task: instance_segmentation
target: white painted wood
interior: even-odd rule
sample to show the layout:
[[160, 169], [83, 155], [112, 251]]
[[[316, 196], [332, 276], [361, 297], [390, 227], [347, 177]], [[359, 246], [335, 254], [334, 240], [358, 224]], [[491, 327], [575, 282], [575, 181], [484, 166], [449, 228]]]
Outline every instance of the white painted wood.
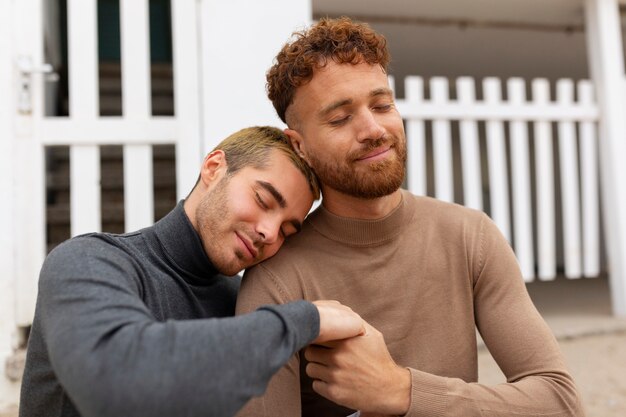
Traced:
[[[450, 120], [444, 119], [436, 119], [432, 121], [433, 131], [433, 147], [435, 190], [435, 197], [443, 201], [454, 202], [453, 166], [452, 159], [452, 144]], [[433, 77], [430, 82], [431, 99], [435, 104], [444, 105], [449, 101], [448, 86], [448, 80], [443, 77]]]
[[72, 119], [80, 120], [96, 118], [99, 112], [98, 73], [97, 18], [97, 0], [67, 0], [68, 16], [68, 64], [69, 86], [69, 112]]
[[[151, 111], [149, 29], [149, 2], [145, 0], [120, 0], [122, 75], [123, 90], [122, 91], [124, 120], [143, 120], [145, 124], [151, 124], [150, 116]], [[151, 225], [154, 221], [154, 204], [152, 156], [152, 145], [124, 145], [124, 197], [125, 231], [133, 231]]]
[[106, 117], [97, 119], [88, 123], [76, 123], [73, 119], [61, 118], [49, 118], [42, 121], [41, 141], [46, 145], [65, 145], [69, 144], [84, 145], [98, 144], [103, 145], [113, 145], [123, 143], [127, 144], [140, 145], [149, 143], [154, 144], [173, 144], [178, 136], [180, 127], [177, 119], [170, 117], [153, 117], [148, 120], [127, 120], [117, 117]]
[[626, 189], [624, 182], [626, 171], [624, 160], [626, 153], [626, 119], [624, 115], [626, 111], [626, 103], [624, 83], [624, 61], [619, 9], [617, 0], [585, 0], [585, 20], [587, 32], [592, 34], [588, 37], [589, 60], [598, 62], [590, 62], [592, 77], [596, 86], [596, 93], [602, 116], [599, 126], [600, 130], [599, 150], [601, 162], [602, 195], [608, 254], [613, 312], [618, 316], [626, 316]]
[[[196, 181], [203, 155], [202, 146], [200, 111], [201, 106], [199, 92], [202, 91], [199, 77], [200, 63], [198, 53], [200, 46], [198, 39], [198, 17], [200, 13], [197, 2], [193, 0], [178, 0], [171, 3], [172, 13], [174, 84], [174, 91], [175, 113], [177, 121], [176, 144], [176, 160], [177, 194], [178, 199], [184, 198], [191, 190]], [[210, 123], [218, 121], [214, 116], [206, 120]], [[232, 107], [227, 110], [231, 111], [236, 107]]]
[[[14, 272], [13, 236], [14, 226], [13, 188], [15, 155], [14, 146], [13, 116], [16, 110], [13, 98], [17, 93], [17, 85], [14, 75], [13, 50], [14, 46], [12, 41], [13, 33], [12, 17], [13, 13], [13, 2], [0, 2], [0, 90], [6, 93], [0, 95], [0, 201], [4, 202], [0, 206], [0, 230], [4, 231], [0, 236], [0, 281], [10, 282], [13, 286]], [[13, 297], [13, 288], [11, 287], [10, 293], [4, 292], [0, 297]], [[0, 350], [2, 350], [4, 333], [0, 333]], [[4, 300], [10, 304], [12, 310], [13, 298]], [[0, 326], [4, 321], [0, 320]]]
[[558, 120], [587, 120], [594, 121], [599, 119], [599, 109], [593, 102], [586, 105], [575, 103], [570, 106], [564, 107], [553, 103], [517, 105], [506, 102], [502, 102], [496, 106], [486, 102], [478, 102], [470, 106], [454, 102], [441, 105], [430, 102], [425, 102], [418, 107], [406, 100], [398, 100], [397, 107], [403, 116], [409, 118], [434, 119], [465, 119], [502, 121], [521, 120], [551, 121]]
[[[486, 124], [487, 148], [489, 173], [491, 216], [493, 220], [508, 241], [511, 242], [510, 223], [510, 214], [506, 148], [505, 143], [505, 133], [502, 121], [487, 119]], [[495, 107], [501, 104], [501, 84], [499, 79], [495, 78], [486, 78], [483, 83], [483, 89], [485, 101], [491, 106]]]
[[[0, 95], [0, 202], [0, 231], [0, 296], [0, 364], [4, 364], [6, 359], [13, 353], [13, 339], [16, 329], [16, 303], [17, 299], [16, 286], [17, 273], [15, 261], [15, 248], [14, 244], [18, 227], [15, 222], [14, 211], [15, 152], [14, 145], [13, 117], [15, 110], [14, 98], [17, 93], [13, 70], [14, 45], [13, 41], [14, 29], [13, 24], [14, 2], [5, 1], [0, 3], [0, 90], [5, 93]], [[9, 381], [0, 371], [0, 404], [17, 403], [19, 396], [19, 383]]]
[[101, 231], [101, 203], [100, 180], [100, 154], [98, 146], [83, 146], [75, 145], [70, 148], [70, 195], [71, 235], [74, 236], [85, 233]]
[[[514, 246], [524, 281], [530, 282], [535, 278], [535, 260], [533, 246], [532, 202], [530, 181], [531, 177], [530, 167], [528, 127], [526, 121], [514, 120], [509, 124], [510, 135], [512, 190]], [[512, 78], [507, 81], [508, 98], [511, 103], [518, 105], [526, 102], [525, 82], [520, 78]]]
[[[406, 125], [407, 149], [408, 156], [407, 167], [407, 172], [408, 188], [413, 194], [420, 195], [427, 195], [427, 176], [426, 153], [425, 122], [421, 119], [412, 118], [407, 120]], [[413, 105], [418, 106], [423, 102], [424, 83], [422, 77], [413, 76], [405, 78], [405, 96]]]
[[[574, 123], [570, 121], [559, 121], [558, 125], [561, 196], [563, 239], [565, 274], [568, 278], [580, 278], [582, 274], [582, 255], [580, 201], [577, 136]], [[574, 83], [568, 79], [562, 79], [557, 82], [557, 102], [562, 104], [571, 103], [574, 99]]]
[[[30, 94], [31, 111], [27, 113], [12, 112], [17, 132], [12, 136], [14, 140], [14, 177], [16, 181], [13, 199], [14, 209], [13, 213], [15, 248], [14, 256], [16, 301], [15, 308], [15, 323], [19, 326], [25, 326], [31, 323], [34, 312], [37, 290], [37, 282], [40, 266], [43, 261], [45, 252], [45, 193], [43, 149], [39, 140], [41, 130], [40, 121], [43, 116], [43, 78], [41, 73], [34, 72], [30, 76], [30, 86], [28, 90]], [[27, 57], [35, 68], [40, 68], [43, 64], [43, 37], [42, 8], [40, 2], [35, 0], [26, 0], [14, 3], [14, 18], [12, 27], [15, 57]]]
[[[464, 205], [478, 210], [483, 210], [482, 199], [482, 184], [480, 158], [480, 151], [478, 135], [478, 126], [476, 120], [460, 119], [460, 137], [464, 195]], [[469, 77], [462, 77], [457, 80], [457, 91], [458, 101], [464, 105], [470, 106], [476, 103], [474, 79]]]
[[203, 136], [204, 141], [203, 152], [207, 152], [228, 135], [246, 126], [253, 125], [282, 125], [267, 97], [265, 89], [266, 79], [265, 75], [279, 49], [288, 41], [293, 31], [305, 28], [311, 21], [312, 11], [311, 0], [280, 0], [264, 1], [232, 0], [224, 1], [202, 0], [198, 2], [201, 6], [200, 41], [203, 108], [202, 117], [204, 124]]
[[150, 83], [151, 79], [150, 68], [149, 31], [149, 0], [120, 0], [121, 46], [122, 84], [123, 112], [125, 119], [147, 119], [151, 112], [151, 96]]
[[[536, 185], [537, 189], [536, 199], [537, 203], [537, 242], [538, 264], [538, 277], [543, 280], [553, 280], [556, 275], [556, 251], [554, 174], [552, 129], [550, 123], [545, 121], [536, 121], [534, 125]], [[532, 84], [533, 101], [538, 105], [545, 105], [550, 99], [549, 85], [546, 79], [535, 79]]]
[[[597, 160], [598, 156], [597, 147], [597, 136], [596, 123], [585, 121], [579, 124], [580, 133], [579, 152], [580, 156], [582, 207], [582, 220], [583, 274], [587, 277], [597, 277], [600, 273], [600, 231], [599, 210], [598, 171]], [[594, 101], [592, 84], [588, 81], [578, 81], [578, 92], [579, 102], [590, 103]]]
[[124, 148], [124, 198], [125, 220], [125, 229], [127, 232], [137, 230], [141, 228], [149, 226], [154, 223], [154, 197], [152, 147], [151, 145], [126, 145]]

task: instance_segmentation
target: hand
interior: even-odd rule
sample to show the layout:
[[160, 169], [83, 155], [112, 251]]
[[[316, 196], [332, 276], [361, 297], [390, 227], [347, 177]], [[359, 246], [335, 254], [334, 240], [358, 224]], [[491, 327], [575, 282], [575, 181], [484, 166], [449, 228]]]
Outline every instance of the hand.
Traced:
[[408, 410], [410, 403], [411, 380], [410, 371], [397, 365], [390, 356], [382, 334], [366, 322], [366, 334], [348, 339], [326, 343], [322, 346], [309, 346], [305, 351], [305, 358], [309, 361], [305, 371], [313, 380], [313, 388], [317, 393], [330, 400], [341, 405], [364, 412], [397, 415], [404, 415]]
[[365, 334], [365, 323], [362, 318], [348, 307], [336, 301], [324, 300], [313, 301], [313, 303], [318, 309], [320, 317], [320, 331], [319, 336], [311, 343], [318, 344], [335, 340], [343, 339]]

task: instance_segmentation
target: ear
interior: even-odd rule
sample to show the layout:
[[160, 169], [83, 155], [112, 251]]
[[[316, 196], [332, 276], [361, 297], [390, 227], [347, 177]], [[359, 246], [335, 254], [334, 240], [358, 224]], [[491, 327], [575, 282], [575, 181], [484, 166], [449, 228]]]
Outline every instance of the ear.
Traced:
[[296, 153], [303, 159], [308, 163], [308, 159], [306, 150], [306, 146], [303, 139], [302, 135], [294, 129], [287, 128], [283, 131], [289, 138], [292, 146]]
[[215, 150], [206, 155], [206, 156], [201, 167], [200, 176], [200, 180], [206, 188], [211, 188], [211, 184], [215, 184], [225, 176], [227, 171], [227, 163], [225, 153], [221, 150]]

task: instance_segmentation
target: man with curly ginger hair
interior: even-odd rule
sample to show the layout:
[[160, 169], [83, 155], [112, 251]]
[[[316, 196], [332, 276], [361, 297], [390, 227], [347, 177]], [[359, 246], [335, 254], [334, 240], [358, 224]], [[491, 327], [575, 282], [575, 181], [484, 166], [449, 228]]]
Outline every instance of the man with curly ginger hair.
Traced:
[[[285, 131], [296, 150], [320, 177], [323, 204], [305, 220], [302, 232], [284, 246], [278, 255], [246, 272], [236, 307], [241, 314], [268, 302], [283, 303], [299, 299], [333, 298], [355, 309], [368, 323], [365, 335], [310, 347], [299, 353], [273, 378], [264, 396], [250, 401], [240, 416], [347, 416], [360, 409], [361, 416], [384, 415], [428, 416], [579, 416], [583, 414], [577, 389], [565, 365], [557, 342], [529, 298], [515, 257], [507, 241], [484, 213], [429, 198], [415, 196], [400, 188], [404, 177], [407, 152], [403, 122], [395, 106], [387, 75], [389, 59], [385, 39], [366, 25], [346, 19], [323, 20], [298, 34], [282, 48], [267, 76], [269, 96], [282, 120], [289, 126]], [[508, 382], [491, 387], [478, 383], [476, 328], [506, 377]]]

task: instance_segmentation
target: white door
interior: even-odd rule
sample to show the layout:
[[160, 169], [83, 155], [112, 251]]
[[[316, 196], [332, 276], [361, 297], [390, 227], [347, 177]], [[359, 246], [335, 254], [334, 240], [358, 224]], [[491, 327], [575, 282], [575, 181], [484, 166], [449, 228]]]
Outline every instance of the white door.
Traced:
[[33, 320], [38, 274], [45, 255], [46, 238], [45, 201], [45, 150], [47, 146], [64, 145], [70, 148], [70, 210], [72, 235], [101, 230], [100, 187], [100, 146], [105, 145], [122, 145], [124, 150], [124, 210], [126, 231], [153, 224], [152, 145], [174, 144], [176, 155], [177, 197], [181, 198], [189, 192], [196, 178], [201, 158], [199, 107], [197, 2], [193, 0], [171, 1], [175, 116], [152, 116], [150, 78], [149, 0], [120, 0], [121, 69], [123, 112], [121, 116], [100, 117], [98, 75], [98, 0], [67, 0], [67, 81], [69, 93], [69, 117], [46, 117], [45, 106], [55, 88], [44, 55], [51, 57], [59, 54], [52, 39], [60, 35], [45, 23], [55, 13], [65, 12], [55, 8], [56, 2], [41, 0], [16, 0], [2, 3], [0, 13], [8, 25], [2, 25], [3, 41], [11, 39], [1, 51], [0, 62], [7, 64], [12, 71], [3, 73], [2, 83], [9, 77], [13, 97], [1, 99], [3, 114], [1, 147], [2, 191], [3, 204], [1, 215], [4, 229], [10, 232], [2, 240], [2, 282], [11, 288], [11, 300], [2, 303], [3, 309], [12, 306], [14, 324], [27, 327]]

